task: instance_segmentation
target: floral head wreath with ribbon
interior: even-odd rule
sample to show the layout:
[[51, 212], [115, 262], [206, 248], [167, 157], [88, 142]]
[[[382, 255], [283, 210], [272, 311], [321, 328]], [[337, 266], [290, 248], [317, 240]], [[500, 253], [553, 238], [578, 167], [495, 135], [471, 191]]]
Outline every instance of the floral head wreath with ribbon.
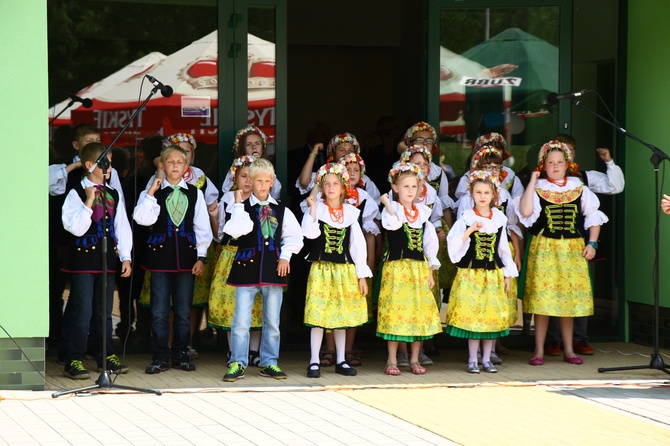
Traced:
[[230, 176], [229, 174], [230, 179], [235, 180], [235, 176], [238, 169], [245, 166], [249, 166], [257, 157], [249, 155], [245, 155], [240, 157], [239, 157], [234, 160], [230, 169]]
[[476, 149], [472, 157], [470, 165], [471, 170], [477, 169], [482, 159], [488, 156], [494, 157], [496, 156], [502, 158], [502, 154], [500, 150], [494, 146], [490, 145], [484, 145]]
[[341, 163], [327, 163], [319, 168], [316, 175], [316, 184], [320, 189], [322, 186], [323, 179], [327, 174], [332, 174], [338, 176], [342, 182], [345, 189], [345, 198], [349, 198], [352, 194], [352, 190], [349, 186], [349, 174], [347, 170], [345, 165]]
[[468, 188], [471, 189], [473, 184], [478, 181], [479, 181], [491, 184], [494, 186], [495, 190], [499, 189], [501, 184], [499, 176], [487, 171], [483, 170], [473, 169], [468, 174], [467, 178]]
[[261, 129], [253, 125], [247, 125], [247, 126], [239, 130], [236, 135], [234, 141], [233, 149], [233, 153], [239, 153], [243, 149], [241, 146], [243, 140], [250, 134], [255, 134], [261, 137], [262, 143], [263, 153], [265, 153], [267, 144], [267, 137]]
[[437, 133], [434, 127], [429, 124], [425, 122], [421, 121], [408, 128], [404, 136], [404, 141], [405, 145], [409, 146], [415, 138], [416, 133], [423, 131], [427, 131], [431, 134], [430, 138], [434, 140], [432, 148], [432, 155], [439, 153], [438, 138]]
[[400, 162], [410, 163], [410, 159], [413, 155], [418, 153], [422, 155], [429, 162], [432, 155], [432, 151], [427, 146], [420, 144], [413, 144], [406, 150], [401, 154], [400, 158]]
[[358, 164], [360, 169], [360, 182], [362, 183], [364, 173], [365, 175], [366, 168], [364, 160], [356, 153], [349, 153], [340, 159], [339, 163], [344, 165], [353, 164]]
[[549, 153], [553, 151], [558, 151], [563, 153], [568, 164], [566, 175], [577, 176], [579, 167], [578, 164], [573, 162], [573, 154], [571, 149], [564, 143], [556, 140], [552, 140], [542, 145], [538, 154], [538, 167], [534, 170], [542, 172], [544, 171], [544, 163]]
[[350, 133], [346, 132], [341, 134], [335, 135], [329, 142], [327, 149], [328, 162], [333, 162], [339, 160], [334, 160], [335, 152], [338, 145], [344, 143], [349, 143], [353, 145], [354, 153], [359, 154], [360, 152], [360, 146], [355, 136]]
[[394, 182], [400, 174], [405, 173], [411, 173], [417, 176], [421, 180], [425, 179], [423, 173], [419, 166], [413, 163], [401, 162], [396, 162], [390, 170], [388, 175], [388, 179], [389, 183], [394, 184]]
[[492, 146], [496, 148], [501, 152], [503, 160], [505, 160], [511, 156], [507, 149], [507, 144], [505, 140], [501, 134], [495, 132], [491, 132], [480, 136], [476, 139], [473, 148], [473, 153], [477, 151], [480, 147], [487, 146]]
[[193, 147], [194, 150], [197, 146], [195, 138], [191, 134], [187, 133], [177, 133], [167, 137], [162, 141], [162, 145], [163, 149], [164, 149], [172, 145], [178, 146], [182, 142], [186, 142], [190, 143]]

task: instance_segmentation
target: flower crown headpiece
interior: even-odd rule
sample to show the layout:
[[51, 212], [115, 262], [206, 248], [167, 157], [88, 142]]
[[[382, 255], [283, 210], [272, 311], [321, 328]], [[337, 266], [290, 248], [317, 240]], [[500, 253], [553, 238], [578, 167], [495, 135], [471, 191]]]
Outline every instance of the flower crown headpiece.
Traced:
[[472, 157], [470, 166], [471, 170], [477, 169], [482, 158], [489, 156], [497, 156], [502, 158], [501, 151], [497, 148], [491, 145], [485, 145], [479, 147], [474, 153]]
[[267, 137], [261, 129], [253, 125], [248, 125], [238, 131], [235, 137], [233, 148], [234, 153], [240, 151], [240, 145], [245, 137], [249, 134], [256, 134], [261, 137], [262, 142], [263, 152], [265, 152], [267, 144]]
[[167, 137], [162, 141], [162, 145], [163, 149], [164, 149], [172, 145], [178, 146], [180, 142], [186, 142], [190, 143], [193, 147], [194, 150], [197, 146], [195, 138], [191, 134], [187, 133], [177, 133]]
[[341, 134], [335, 135], [329, 142], [327, 149], [328, 160], [329, 162], [338, 161], [333, 159], [335, 151], [338, 145], [344, 143], [349, 143], [353, 145], [354, 153], [359, 154], [360, 152], [360, 146], [355, 136], [350, 133], [346, 132]]
[[413, 174], [417, 176], [421, 180], [425, 179], [423, 173], [419, 166], [413, 163], [401, 162], [396, 162], [393, 166], [389, 172], [388, 177], [389, 183], [393, 184], [394, 180], [402, 173], [408, 172]]
[[500, 188], [501, 183], [499, 177], [499, 176], [487, 171], [475, 169], [472, 169], [468, 174], [467, 178], [468, 188], [471, 189], [473, 184], [477, 181], [480, 181], [492, 184], [496, 190]]
[[412, 156], [417, 153], [422, 154], [429, 162], [432, 155], [431, 149], [424, 145], [420, 144], [413, 144], [406, 150], [401, 154], [400, 159], [401, 162], [409, 163]]
[[235, 176], [238, 169], [245, 166], [249, 166], [257, 157], [249, 155], [245, 155], [240, 157], [239, 157], [234, 160], [230, 169], [230, 173], [229, 177], [233, 180], [235, 179]]
[[432, 154], [436, 154], [439, 152], [438, 139], [437, 133], [434, 127], [426, 122], [421, 121], [415, 124], [409, 128], [406, 132], [404, 137], [404, 141], [405, 145], [409, 146], [414, 139], [415, 134], [421, 131], [426, 131], [430, 132], [432, 138], [435, 142], [433, 143]]
[[346, 192], [345, 197], [351, 196], [351, 190], [349, 186], [349, 174], [344, 164], [340, 163], [327, 163], [319, 168], [316, 175], [316, 185], [321, 188], [323, 179], [327, 174], [332, 174], [338, 176], [344, 184]]
[[339, 162], [344, 165], [355, 163], [360, 166], [361, 176], [361, 180], [366, 168], [365, 163], [363, 159], [357, 154], [352, 152], [348, 154], [341, 158]]
[[544, 171], [544, 163], [549, 153], [553, 151], [559, 151], [563, 153], [568, 164], [566, 174], [574, 176], [578, 173], [579, 165], [573, 162], [573, 154], [571, 149], [564, 143], [556, 140], [552, 140], [542, 145], [538, 154], [538, 165], [535, 170], [540, 172]]
[[500, 150], [503, 160], [505, 160], [511, 156], [507, 149], [507, 144], [504, 138], [501, 134], [495, 132], [491, 132], [480, 136], [476, 139], [473, 148], [473, 153], [481, 147], [486, 146], [492, 146]]

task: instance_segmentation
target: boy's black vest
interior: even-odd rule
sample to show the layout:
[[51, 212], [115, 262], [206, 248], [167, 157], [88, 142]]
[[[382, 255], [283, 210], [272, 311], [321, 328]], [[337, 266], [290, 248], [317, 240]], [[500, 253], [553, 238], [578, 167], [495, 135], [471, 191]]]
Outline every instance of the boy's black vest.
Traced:
[[349, 253], [350, 235], [349, 227], [340, 228], [336, 228], [327, 224], [319, 220], [319, 225], [321, 233], [317, 238], [312, 240], [310, 252], [307, 257], [307, 261], [324, 261], [343, 264], [346, 263], [354, 263]]
[[482, 232], [476, 231], [470, 235], [470, 244], [465, 256], [455, 265], [461, 268], [477, 268], [490, 270], [502, 267], [503, 263], [498, 254], [498, 248], [503, 229], [502, 225], [496, 233], [487, 234]]
[[245, 200], [244, 209], [248, 214], [254, 225], [251, 231], [237, 239], [238, 249], [231, 268], [227, 283], [232, 286], [284, 286], [288, 283], [286, 276], [282, 277], [278, 275], [277, 270], [282, 238], [282, 226], [285, 208], [284, 204], [269, 204], [278, 222], [274, 238], [264, 239], [260, 227], [258, 214], [260, 207], [259, 202], [254, 206], [250, 206], [250, 200]]
[[[76, 237], [70, 233], [71, 239], [63, 265], [62, 270], [66, 272], [75, 273], [102, 273], [102, 256], [103, 218], [96, 222], [91, 219], [91, 224], [84, 235]], [[116, 235], [114, 231], [114, 224], [119, 202], [119, 193], [115, 190], [108, 187], [107, 192], [111, 195], [114, 200], [114, 217], [106, 215], [107, 239], [108, 243], [107, 256], [107, 271], [112, 273], [116, 272], [117, 266], [117, 244]], [[72, 189], [76, 191], [83, 203], [86, 203], [86, 193], [80, 181], [73, 184]]]
[[404, 259], [410, 259], [422, 261], [426, 259], [423, 250], [423, 233], [425, 229], [425, 224], [420, 228], [412, 228], [406, 222], [398, 229], [393, 231], [387, 230], [388, 252], [385, 260], [390, 261]]
[[195, 186], [187, 184], [187, 188], [181, 188], [181, 192], [186, 194], [188, 201], [188, 207], [184, 218], [179, 227], [175, 227], [167, 211], [166, 202], [167, 198], [174, 188], [166, 187], [156, 191], [154, 195], [160, 208], [160, 213], [157, 220], [151, 227], [146, 249], [142, 263], [144, 269], [157, 272], [184, 272], [191, 271], [197, 259], [197, 242], [193, 224], [198, 190]]
[[581, 206], [582, 186], [579, 186], [578, 194], [573, 201], [556, 204], [547, 201], [538, 194], [539, 199], [542, 210], [538, 218], [535, 222], [528, 230], [532, 235], [538, 235], [542, 230], [542, 236], [549, 238], [556, 239], [566, 238], [567, 239], [584, 237], [584, 218], [581, 212]]

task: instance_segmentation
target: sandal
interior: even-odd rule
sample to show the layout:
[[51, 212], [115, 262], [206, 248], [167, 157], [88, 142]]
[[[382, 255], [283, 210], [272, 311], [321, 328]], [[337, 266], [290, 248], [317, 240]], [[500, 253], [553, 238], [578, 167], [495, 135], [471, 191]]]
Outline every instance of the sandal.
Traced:
[[320, 361], [320, 366], [324, 367], [328, 367], [333, 365], [335, 362], [335, 353], [332, 351], [326, 350], [322, 350], [320, 353], [319, 357]]
[[358, 367], [362, 365], [360, 359], [354, 352], [350, 351], [345, 353], [345, 360], [353, 367]]
[[391, 363], [387, 363], [385, 370], [385, 374], [391, 376], [397, 376], [401, 374], [401, 372], [397, 365], [398, 364]]
[[426, 373], [426, 368], [422, 367], [418, 362], [414, 362], [410, 364], [410, 368], [413, 374], [418, 375], [422, 375]]

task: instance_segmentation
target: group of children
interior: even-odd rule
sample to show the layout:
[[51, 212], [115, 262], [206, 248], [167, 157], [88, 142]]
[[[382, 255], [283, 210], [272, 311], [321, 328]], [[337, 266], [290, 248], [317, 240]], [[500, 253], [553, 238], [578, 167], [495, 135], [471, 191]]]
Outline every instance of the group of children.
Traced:
[[[313, 166], [323, 145], [315, 144], [295, 185], [303, 194], [310, 193], [301, 205], [301, 221], [279, 200], [280, 186], [271, 163], [265, 158], [266, 136], [254, 125], [239, 130], [234, 142], [235, 157], [217, 202], [206, 175], [190, 166], [196, 142], [190, 134], [168, 136], [159, 160], [157, 174], [140, 196], [131, 218], [151, 230], [140, 266], [150, 272], [151, 344], [153, 358], [145, 373], [156, 374], [170, 369], [196, 370], [189, 356], [194, 289], [201, 288], [207, 297], [209, 325], [227, 331], [230, 350], [224, 382], [243, 378], [249, 365], [259, 366], [262, 377], [287, 378], [278, 364], [282, 297], [291, 268], [291, 257], [301, 252], [305, 242], [309, 269], [303, 323], [310, 328], [310, 355], [307, 377], [319, 378], [322, 366], [334, 364], [336, 373], [353, 377], [361, 359], [353, 353], [356, 328], [376, 319], [376, 335], [387, 341], [388, 355], [385, 374], [399, 376], [403, 365], [419, 376], [432, 361], [424, 353], [424, 343], [443, 330], [440, 320], [441, 289], [450, 290], [446, 333], [468, 340], [467, 372], [496, 372], [495, 340], [507, 335], [517, 316], [516, 278], [526, 262], [521, 285], [524, 311], [535, 315], [536, 349], [530, 365], [544, 363], [544, 342], [550, 316], [558, 316], [565, 346], [564, 360], [574, 365], [583, 362], [572, 350], [572, 317], [592, 315], [593, 305], [587, 262], [595, 256], [600, 226], [608, 220], [598, 209], [598, 198], [586, 187], [567, 144], [555, 140], [541, 146], [537, 167], [525, 192], [513, 172], [502, 164], [507, 154], [504, 138], [496, 134], [483, 135], [475, 142], [470, 167], [456, 190], [456, 202], [451, 198], [444, 168], [430, 161], [439, 149], [436, 130], [423, 121], [409, 128], [399, 147], [400, 157], [388, 174], [389, 192], [383, 194], [368, 180], [356, 137], [349, 133], [335, 135], [327, 146], [328, 164]], [[106, 180], [99, 168], [87, 173], [105, 146], [93, 141], [79, 151], [84, 172], [63, 165], [50, 169], [50, 193], [69, 191], [61, 216], [65, 228], [75, 236], [64, 270], [72, 274], [72, 289], [65, 315], [63, 338], [67, 341], [65, 375], [78, 380], [89, 376], [82, 362], [92, 312], [108, 317], [108, 358], [98, 358], [98, 366], [122, 374], [128, 370], [113, 353], [111, 342], [111, 306], [117, 257], [122, 261], [122, 275], [130, 275], [131, 228], [111, 169]], [[100, 273], [98, 253], [102, 218], [107, 222], [112, 243], [108, 272], [108, 309], [94, 308]], [[105, 181], [110, 183], [105, 200], [95, 190]], [[522, 256], [523, 227], [527, 228], [526, 256]], [[323, 337], [332, 358], [323, 358]]]

